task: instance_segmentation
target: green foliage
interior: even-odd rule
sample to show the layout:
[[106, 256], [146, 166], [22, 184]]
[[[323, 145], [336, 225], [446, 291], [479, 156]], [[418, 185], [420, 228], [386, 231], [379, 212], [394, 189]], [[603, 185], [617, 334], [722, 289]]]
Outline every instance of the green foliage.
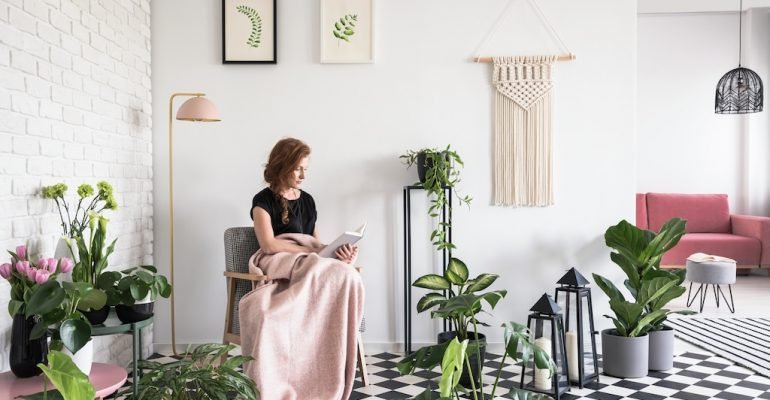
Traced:
[[347, 42], [351, 41], [352, 37], [355, 33], [355, 29], [357, 20], [357, 14], [349, 14], [343, 16], [338, 20], [334, 24], [334, 28], [332, 32], [335, 37], [340, 40], [343, 40]]
[[[478, 354], [479, 347], [477, 342], [471, 342], [467, 339], [460, 341], [456, 337], [452, 341], [424, 347], [409, 355], [397, 363], [397, 368], [402, 375], [413, 374], [417, 368], [430, 370], [441, 364], [442, 374], [439, 385], [441, 399], [450, 398], [458, 392], [467, 389], [458, 384], [461, 373], [458, 367], [466, 369], [472, 377], [475, 373], [471, 370], [468, 358], [468, 354]], [[523, 325], [513, 322], [504, 323], [504, 342], [505, 352], [497, 370], [496, 379], [489, 398], [493, 399], [504, 365], [509, 357], [515, 362], [534, 360], [536, 368], [555, 370], [555, 365], [548, 354], [531, 342], [529, 329]], [[524, 397], [528, 392], [513, 388], [506, 396], [512, 398], [521, 398], [537, 400], [546, 399], [549, 397]], [[414, 399], [432, 399], [432, 393], [429, 388]], [[477, 400], [478, 392], [483, 392], [483, 383], [481, 388], [472, 388], [473, 398]]]
[[78, 250], [79, 260], [75, 265], [72, 272], [72, 280], [75, 282], [84, 282], [94, 285], [101, 274], [108, 265], [108, 258], [113, 252], [117, 239], [115, 239], [106, 247], [107, 227], [108, 219], [98, 214], [90, 214], [89, 219], [89, 227], [90, 235], [87, 243], [81, 234], [74, 239]]
[[[41, 363], [37, 365], [51, 382], [64, 400], [90, 400], [95, 398], [95, 391], [88, 378], [83, 372], [78, 369], [69, 356], [53, 349], [48, 355], [48, 365]], [[38, 398], [47, 398], [44, 394], [43, 397], [35, 397]]]
[[[431, 315], [435, 318], [449, 318], [457, 330], [459, 340], [470, 339], [468, 334], [470, 325], [479, 322], [476, 318], [477, 313], [482, 312], [482, 301], [486, 301], [493, 310], [497, 302], [507, 294], [506, 290], [495, 291], [482, 294], [476, 293], [489, 287], [499, 276], [492, 274], [481, 274], [473, 279], [469, 279], [469, 270], [464, 262], [456, 258], [451, 258], [443, 276], [434, 274], [425, 275], [415, 280], [413, 286], [442, 292], [432, 292], [425, 295], [418, 301], [417, 312], [423, 312], [435, 308]], [[450, 298], [444, 295], [443, 290], [449, 290]]]
[[626, 275], [624, 284], [633, 297], [633, 302], [628, 301], [613, 283], [600, 275], [594, 274], [594, 280], [610, 299], [610, 306], [616, 317], [606, 316], [612, 320], [619, 335], [632, 337], [642, 335], [649, 331], [661, 329], [668, 315], [674, 313], [691, 314], [687, 311], [673, 312], [663, 308], [667, 303], [683, 294], [687, 290], [681, 285], [684, 279], [684, 270], [672, 272], [659, 269], [662, 256], [677, 244], [685, 232], [685, 220], [674, 218], [664, 224], [659, 233], [641, 229], [624, 220], [606, 230], [605, 239], [606, 245], [614, 250], [610, 255], [612, 261], [622, 269]]
[[151, 301], [156, 300], [158, 296], [169, 299], [172, 289], [165, 276], [157, 274], [157, 270], [154, 266], [148, 265], [143, 266], [130, 268], [120, 271], [121, 277], [117, 282], [115, 286], [121, 303], [127, 305], [131, 305], [143, 299], [149, 295]]
[[31, 338], [35, 339], [43, 336], [49, 326], [55, 326], [53, 347], [57, 347], [59, 342], [73, 354], [82, 348], [91, 338], [91, 326], [81, 311], [89, 308], [98, 309], [104, 307], [107, 297], [103, 291], [93, 288], [90, 284], [82, 282], [60, 282], [52, 280], [37, 287], [32, 293], [27, 303], [26, 316], [39, 315], [40, 319], [33, 328]]
[[244, 363], [254, 359], [249, 356], [236, 356], [230, 357], [223, 363], [219, 365], [218, 360], [236, 346], [212, 343], [199, 346], [192, 351], [188, 349], [183, 359], [165, 364], [151, 361], [141, 360], [137, 363], [143, 372], [138, 383], [138, 395], [134, 395], [131, 387], [125, 389], [118, 394], [129, 400], [172, 400], [203, 399], [231, 399], [254, 400], [259, 399], [259, 393], [254, 382], [238, 368]]
[[252, 26], [251, 33], [248, 39], [246, 44], [250, 47], [255, 48], [259, 48], [261, 42], [262, 22], [261, 17], [258, 12], [254, 9], [247, 6], [242, 5], [236, 7], [237, 11], [248, 17], [250, 21]]
[[421, 153], [425, 155], [425, 163], [426, 171], [424, 183], [417, 183], [425, 189], [430, 199], [430, 206], [427, 213], [433, 218], [439, 218], [443, 206], [448, 205], [448, 218], [446, 222], [439, 222], [436, 228], [432, 232], [430, 238], [437, 250], [452, 249], [456, 247], [447, 241], [447, 232], [452, 223], [452, 205], [447, 199], [445, 188], [450, 188], [455, 194], [460, 204], [470, 205], [472, 198], [468, 196], [461, 196], [456, 189], [456, 184], [460, 182], [459, 170], [457, 166], [464, 166], [461, 158], [448, 144], [445, 149], [425, 148], [416, 151], [409, 150], [398, 158], [409, 167], [418, 163], [418, 158]]
[[[476, 316], [483, 311], [483, 304], [487, 303], [490, 309], [494, 309], [498, 302], [506, 296], [507, 290], [501, 290], [479, 293], [492, 285], [499, 276], [493, 274], [483, 273], [470, 280], [467, 264], [456, 258], [451, 258], [443, 276], [435, 274], [425, 275], [414, 281], [413, 286], [436, 291], [427, 294], [418, 301], [417, 312], [432, 310], [431, 317], [450, 319], [456, 329], [457, 337], [451, 341], [421, 348], [397, 362], [397, 368], [402, 375], [412, 374], [418, 368], [430, 370], [441, 364], [442, 372], [439, 387], [442, 399], [458, 395], [458, 391], [465, 390], [458, 382], [464, 368], [471, 377], [471, 390], [475, 400], [478, 394], [472, 376], [480, 376], [482, 370], [472, 371], [467, 355], [475, 355], [480, 358], [480, 345], [475, 339], [479, 337], [478, 325], [487, 325], [477, 320]], [[507, 357], [526, 362], [533, 358], [538, 368], [549, 368], [552, 372], [555, 367], [549, 355], [533, 345], [528, 328], [514, 322], [503, 324], [506, 353], [500, 363], [497, 378], [491, 393], [493, 399], [501, 372]], [[416, 399], [432, 399], [432, 393], [429, 389], [419, 395]], [[447, 291], [450, 296], [446, 297], [442, 291]], [[483, 385], [477, 389], [483, 393]]]
[[86, 227], [89, 220], [89, 216], [94, 213], [98, 214], [105, 210], [116, 210], [118, 205], [113, 193], [113, 189], [111, 185], [105, 181], [101, 181], [97, 183], [97, 194], [90, 200], [87, 198], [94, 195], [94, 189], [91, 185], [85, 184], [81, 184], [77, 189], [78, 198], [77, 205], [74, 209], [74, 213], [71, 213], [71, 207], [65, 198], [68, 187], [63, 183], [59, 183], [49, 186], [45, 186], [41, 188], [41, 194], [43, 198], [54, 200], [60, 217], [62, 229], [62, 233], [69, 238], [75, 238], [82, 235]]

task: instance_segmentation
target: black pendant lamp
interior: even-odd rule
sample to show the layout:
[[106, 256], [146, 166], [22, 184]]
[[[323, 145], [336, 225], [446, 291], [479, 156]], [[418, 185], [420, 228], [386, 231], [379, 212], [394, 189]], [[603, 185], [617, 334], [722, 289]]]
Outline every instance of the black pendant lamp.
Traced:
[[741, 67], [740, 63], [741, 59], [741, 54], [742, 4], [741, 0], [739, 14], [739, 66], [725, 74], [719, 81], [716, 88], [715, 105], [715, 113], [720, 114], [740, 114], [761, 112], [763, 108], [763, 84], [761, 78], [755, 72], [750, 69]]

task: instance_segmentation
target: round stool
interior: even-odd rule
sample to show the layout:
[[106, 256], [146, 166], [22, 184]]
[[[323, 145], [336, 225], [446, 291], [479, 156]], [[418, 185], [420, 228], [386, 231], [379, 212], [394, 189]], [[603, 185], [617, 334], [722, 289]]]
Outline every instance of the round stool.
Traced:
[[[720, 304], [720, 300], [719, 296], [721, 295], [731, 313], [735, 313], [735, 309], [731, 287], [736, 281], [736, 262], [732, 259], [700, 253], [696, 253], [688, 257], [686, 264], [686, 279], [690, 281], [690, 286], [688, 292], [687, 306], [690, 307], [696, 298], [700, 293], [700, 312], [702, 312], [705, 302], [709, 284], [713, 288], [717, 309]], [[728, 285], [728, 289], [730, 296], [729, 304], [726, 296], [721, 287], [723, 284]], [[701, 283], [696, 292], [692, 294], [692, 287], [693, 283]]]

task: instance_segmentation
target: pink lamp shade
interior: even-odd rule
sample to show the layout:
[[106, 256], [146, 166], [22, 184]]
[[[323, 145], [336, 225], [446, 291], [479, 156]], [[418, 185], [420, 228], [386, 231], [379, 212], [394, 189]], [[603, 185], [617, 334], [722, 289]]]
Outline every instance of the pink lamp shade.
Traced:
[[180, 120], [202, 122], [216, 122], [220, 121], [219, 112], [215, 104], [204, 97], [192, 97], [183, 103], [176, 114], [176, 119]]

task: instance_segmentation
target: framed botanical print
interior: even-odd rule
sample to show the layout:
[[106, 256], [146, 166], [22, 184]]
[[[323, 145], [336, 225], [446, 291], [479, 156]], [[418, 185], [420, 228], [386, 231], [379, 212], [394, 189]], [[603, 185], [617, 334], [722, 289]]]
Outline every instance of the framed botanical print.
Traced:
[[277, 63], [276, 28], [276, 0], [222, 0], [222, 63]]
[[373, 0], [320, 0], [320, 47], [321, 63], [374, 63], [374, 29]]

